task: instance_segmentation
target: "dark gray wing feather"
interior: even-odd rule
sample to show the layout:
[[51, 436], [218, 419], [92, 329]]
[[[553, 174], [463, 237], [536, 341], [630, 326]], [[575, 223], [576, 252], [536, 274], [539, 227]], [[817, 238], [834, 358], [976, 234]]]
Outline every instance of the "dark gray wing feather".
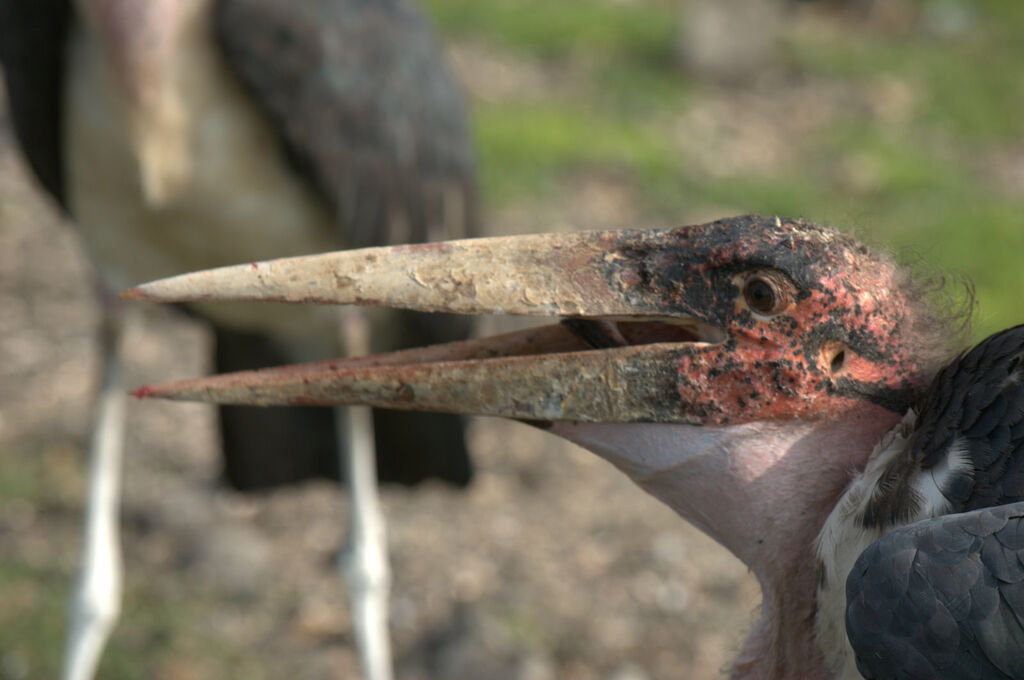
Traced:
[[348, 248], [395, 242], [415, 242], [472, 235], [475, 211], [473, 154], [462, 99], [422, 14], [409, 2], [400, 0], [221, 0], [217, 9], [217, 35], [227, 61], [274, 122], [292, 165], [308, 178], [336, 212]]
[[856, 654], [859, 671], [869, 680], [1024, 679], [1024, 502], [925, 520], [890, 532], [870, 546], [856, 562], [847, 582], [847, 632]]
[[1024, 500], [1024, 326], [1018, 326], [990, 336], [941, 372], [920, 407], [917, 429], [910, 444], [910, 453], [925, 471], [933, 468], [956, 447], [971, 461], [972, 473], [958, 476], [944, 492], [952, 503], [954, 512], [994, 506]]
[[[476, 236], [475, 171], [471, 140], [462, 98], [423, 15], [408, 0], [220, 0], [216, 9], [216, 35], [227, 62], [274, 125], [286, 157], [335, 212], [346, 248]], [[269, 461], [279, 457], [280, 447], [266, 447], [285, 426], [269, 419], [263, 409], [237, 407], [222, 411], [227, 476], [238, 488], [261, 488], [311, 476], [338, 474], [329, 410], [294, 414], [303, 419], [305, 455], [283, 466]], [[410, 485], [434, 476], [464, 487], [473, 475], [460, 416], [374, 409], [378, 478]], [[386, 339], [374, 329], [374, 352], [467, 338], [471, 325], [469, 318], [395, 311], [389, 318]], [[273, 365], [234, 348], [237, 334], [218, 329], [218, 341], [226, 343], [218, 355], [219, 372]], [[238, 365], [239, 359], [247, 355], [260, 364]], [[313, 427], [313, 417], [325, 426]]]
[[873, 680], [905, 679], [938, 680], [1024, 678], [1024, 325], [991, 336], [941, 371], [918, 409], [919, 417], [906, 453], [925, 472], [955, 453], [971, 462], [968, 470], [956, 465], [941, 489], [952, 507], [951, 513], [894, 529], [875, 542], [859, 557], [847, 581], [846, 629], [862, 675]]

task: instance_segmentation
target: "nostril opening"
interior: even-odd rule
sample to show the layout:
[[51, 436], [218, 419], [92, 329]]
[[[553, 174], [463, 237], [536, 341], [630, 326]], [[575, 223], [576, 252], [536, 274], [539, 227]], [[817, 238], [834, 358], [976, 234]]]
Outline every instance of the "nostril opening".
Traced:
[[833, 355], [830, 366], [831, 372], [836, 373], [843, 368], [845, 361], [845, 350], [840, 349], [838, 352]]

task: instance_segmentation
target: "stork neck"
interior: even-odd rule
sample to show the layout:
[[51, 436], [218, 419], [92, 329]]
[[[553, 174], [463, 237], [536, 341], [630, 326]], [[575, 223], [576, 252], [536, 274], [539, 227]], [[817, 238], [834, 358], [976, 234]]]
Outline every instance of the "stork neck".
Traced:
[[813, 545], [821, 526], [856, 471], [862, 469], [875, 443], [898, 421], [900, 416], [868, 403], [835, 419], [744, 424], [722, 428], [664, 424], [555, 424], [554, 432], [579, 444], [613, 463], [642, 487], [734, 553], [750, 567], [763, 589], [762, 617], [754, 626], [733, 671], [733, 678], [781, 679], [786, 678], [815, 679], [828, 677], [813, 635], [817, 565]]

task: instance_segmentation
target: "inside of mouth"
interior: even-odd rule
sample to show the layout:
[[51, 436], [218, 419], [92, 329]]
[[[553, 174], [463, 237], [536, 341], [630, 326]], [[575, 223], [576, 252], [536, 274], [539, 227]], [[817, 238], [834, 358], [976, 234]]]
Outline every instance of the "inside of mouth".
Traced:
[[719, 330], [694, 322], [681, 323], [661, 320], [593, 319], [568, 318], [561, 321], [574, 335], [595, 349], [663, 343], [720, 342], [723, 338]]

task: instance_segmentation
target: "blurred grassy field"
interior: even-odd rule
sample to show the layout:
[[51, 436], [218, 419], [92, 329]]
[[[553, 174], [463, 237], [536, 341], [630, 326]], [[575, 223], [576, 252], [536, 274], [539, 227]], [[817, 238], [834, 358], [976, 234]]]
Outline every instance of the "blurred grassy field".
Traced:
[[[936, 268], [968, 276], [976, 283], [978, 304], [973, 333], [975, 338], [1024, 320], [1018, 297], [1024, 286], [1024, 4], [1016, 0], [902, 0], [891, 17], [866, 19], [807, 4], [787, 15], [776, 52], [746, 83], [714, 84], [680, 67], [676, 48], [688, 3], [655, 0], [427, 0], [423, 3], [451, 50], [472, 102], [485, 208], [495, 231], [539, 231], [559, 227], [643, 227], [670, 226], [747, 212], [798, 216], [852, 230], [876, 244], [909, 251]], [[35, 677], [56, 677], [65, 611], [64, 600], [76, 550], [62, 564], [47, 566], [29, 556], [0, 563], [0, 629], [6, 649], [17, 649]], [[217, 642], [187, 623], [212, 617], [200, 593], [183, 600], [159, 591], [160, 585], [138, 578], [128, 584], [126, 620], [104, 658], [104, 678], [145, 677], [134, 659], [168, 655], [204, 657]], [[79, 472], [68, 481], [59, 470], [76, 465], [78, 452], [48, 445], [18, 459], [33, 464], [0, 467], [0, 496], [6, 509], [29, 508], [42, 496], [41, 513], [76, 515], [81, 498]], [[261, 677], [243, 651], [222, 647], [215, 669], [224, 677]], [[21, 668], [0, 663], [0, 679], [27, 677]], [[591, 199], [613, 203], [595, 217], [583, 209]], [[18, 518], [9, 514], [0, 530], [13, 532]], [[185, 671], [167, 677], [196, 677]]]
[[[585, 169], [624, 172], [647, 208], [645, 224], [676, 224], [681, 217], [744, 212], [798, 216], [856, 231], [875, 243], [917, 250], [924, 261], [975, 280], [979, 305], [974, 328], [975, 338], [1024, 320], [1018, 297], [1024, 282], [1024, 7], [1014, 0], [938, 0], [898, 3], [901, 14], [885, 22], [850, 19], [824, 9], [805, 12], [782, 31], [777, 60], [766, 66], [768, 83], [719, 88], [680, 71], [674, 49], [679, 23], [686, 22], [685, 3], [651, 1], [427, 0], [425, 5], [446, 37], [486, 44], [567, 76], [543, 91], [523, 91], [491, 101], [477, 101], [474, 110], [484, 193], [490, 209], [560, 191], [564, 178]], [[677, 139], [696, 129], [676, 123], [710, 103], [722, 117], [703, 138]], [[781, 146], [774, 162], [742, 163], [760, 144]], [[788, 117], [813, 119], [794, 133]]]

